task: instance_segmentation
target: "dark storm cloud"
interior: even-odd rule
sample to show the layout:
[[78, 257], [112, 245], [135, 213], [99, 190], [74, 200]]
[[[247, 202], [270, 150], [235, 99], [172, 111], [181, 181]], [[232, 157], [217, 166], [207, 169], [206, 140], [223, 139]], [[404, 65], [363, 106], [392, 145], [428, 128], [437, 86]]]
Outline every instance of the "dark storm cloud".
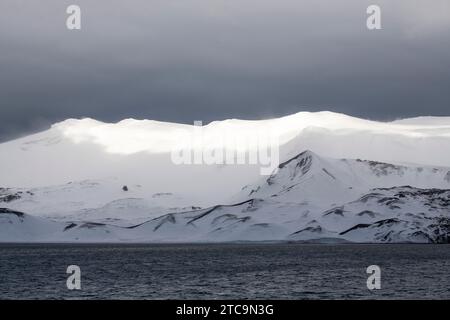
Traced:
[[[450, 3], [446, 0], [360, 1], [239, 0], [60, 1], [29, 1], [3, 0], [0, 5], [0, 142], [45, 127], [54, 122], [71, 117], [91, 117], [106, 121], [115, 121], [129, 117], [191, 123], [195, 120], [207, 121], [226, 118], [266, 118], [306, 110], [310, 111], [329, 110], [369, 118], [383, 120], [420, 115], [450, 115]], [[65, 28], [66, 7], [74, 2], [82, 8], [82, 30], [70, 31]], [[366, 28], [366, 9], [369, 4], [378, 4], [382, 9], [382, 30], [370, 31]]]

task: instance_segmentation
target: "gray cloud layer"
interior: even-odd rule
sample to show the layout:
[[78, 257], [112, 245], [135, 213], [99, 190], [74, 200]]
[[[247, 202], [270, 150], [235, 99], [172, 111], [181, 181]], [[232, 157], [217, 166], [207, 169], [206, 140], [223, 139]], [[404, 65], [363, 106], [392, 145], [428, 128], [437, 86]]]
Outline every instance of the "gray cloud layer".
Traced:
[[[191, 123], [195, 120], [207, 121], [226, 118], [264, 118], [283, 115], [303, 110], [313, 111], [328, 110], [369, 118], [384, 120], [419, 115], [450, 115], [450, 2], [446, 0], [401, 0], [395, 1], [335, 0], [188, 0], [72, 1], [50, 0], [31, 1], [3, 0], [0, 4], [0, 142], [44, 127], [51, 123], [70, 117], [91, 117], [107, 121], [115, 121], [129, 117]], [[65, 28], [66, 7], [74, 2], [82, 8], [82, 31], [70, 31]], [[374, 2], [382, 8], [382, 30], [370, 31], [366, 29], [366, 7]]]

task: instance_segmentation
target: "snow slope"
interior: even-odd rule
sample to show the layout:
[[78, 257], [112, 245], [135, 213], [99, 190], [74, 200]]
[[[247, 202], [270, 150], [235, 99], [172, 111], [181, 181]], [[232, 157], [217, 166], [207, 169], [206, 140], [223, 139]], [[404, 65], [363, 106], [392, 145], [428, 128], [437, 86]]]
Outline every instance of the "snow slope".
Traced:
[[[450, 117], [425, 117], [387, 122], [376, 122], [329, 112], [310, 113], [302, 112], [282, 118], [257, 121], [231, 120], [214, 122], [202, 127], [202, 148], [217, 148], [224, 136], [235, 142], [255, 133], [275, 136], [280, 149], [280, 165], [270, 176], [261, 176], [259, 166], [253, 164], [176, 165], [171, 161], [170, 152], [185, 142], [188, 135], [196, 133], [197, 126], [129, 119], [114, 124], [104, 123], [90, 119], [72, 119], [53, 125], [48, 131], [0, 144], [0, 211], [0, 241], [71, 241], [92, 242], [125, 241], [166, 241], [309, 240], [328, 239], [363, 242], [446, 242], [448, 235], [450, 172]], [[245, 152], [248, 146], [236, 144], [236, 150]]]

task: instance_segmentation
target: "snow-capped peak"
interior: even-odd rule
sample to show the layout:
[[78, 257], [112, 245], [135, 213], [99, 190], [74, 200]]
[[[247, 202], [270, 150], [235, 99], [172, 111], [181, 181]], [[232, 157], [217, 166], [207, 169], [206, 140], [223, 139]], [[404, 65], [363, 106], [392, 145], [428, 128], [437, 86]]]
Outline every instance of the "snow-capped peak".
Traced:
[[323, 203], [331, 204], [351, 199], [367, 190], [375, 188], [382, 188], [407, 185], [419, 188], [433, 188], [450, 189], [450, 167], [412, 166], [396, 165], [374, 161], [356, 159], [332, 159], [319, 156], [312, 152], [307, 150], [280, 164], [277, 171], [266, 179], [261, 179], [257, 184], [245, 187], [238, 195], [237, 199], [276, 197], [289, 202], [302, 202], [309, 199], [319, 199]]

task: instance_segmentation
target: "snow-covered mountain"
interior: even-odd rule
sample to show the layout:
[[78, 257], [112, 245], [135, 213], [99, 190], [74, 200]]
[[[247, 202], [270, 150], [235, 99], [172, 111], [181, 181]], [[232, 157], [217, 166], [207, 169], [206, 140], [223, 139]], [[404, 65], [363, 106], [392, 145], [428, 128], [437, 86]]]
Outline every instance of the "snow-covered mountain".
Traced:
[[83, 242], [168, 242], [253, 240], [392, 242], [448, 242], [450, 233], [450, 117], [426, 117], [388, 122], [375, 122], [327, 112], [313, 113], [302, 112], [288, 117], [258, 121], [229, 120], [211, 123], [203, 127], [203, 145], [213, 148], [221, 135], [232, 135], [237, 139], [251, 132], [268, 131], [277, 137], [280, 150], [280, 163], [270, 176], [261, 176], [257, 165], [176, 165], [171, 161], [170, 152], [177, 147], [185, 134], [197, 129], [192, 126], [151, 121], [125, 120], [115, 124], [103, 123], [90, 119], [64, 121], [39, 134], [0, 144], [0, 241]]

